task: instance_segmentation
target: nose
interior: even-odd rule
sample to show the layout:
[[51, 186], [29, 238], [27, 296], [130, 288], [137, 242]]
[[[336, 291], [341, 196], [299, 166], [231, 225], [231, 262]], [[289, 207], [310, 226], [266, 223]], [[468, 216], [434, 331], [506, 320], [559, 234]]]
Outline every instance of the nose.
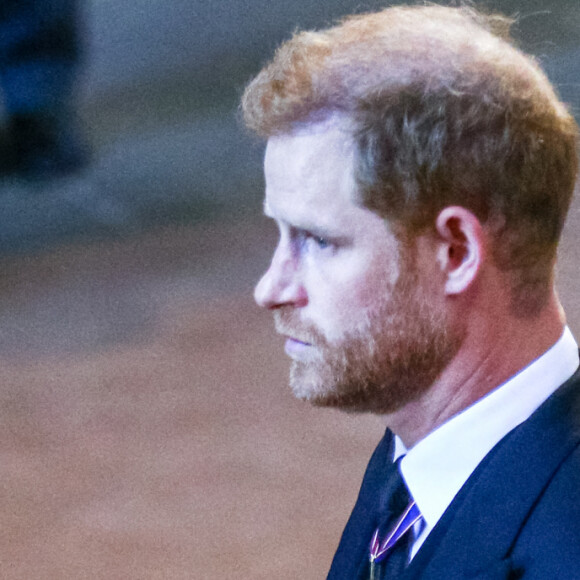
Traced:
[[284, 306], [292, 306], [297, 307], [304, 306], [307, 302], [306, 290], [300, 280], [298, 265], [290, 252], [279, 246], [275, 252], [269, 267], [257, 284], [254, 293], [254, 299], [259, 306], [268, 309], [275, 309]]

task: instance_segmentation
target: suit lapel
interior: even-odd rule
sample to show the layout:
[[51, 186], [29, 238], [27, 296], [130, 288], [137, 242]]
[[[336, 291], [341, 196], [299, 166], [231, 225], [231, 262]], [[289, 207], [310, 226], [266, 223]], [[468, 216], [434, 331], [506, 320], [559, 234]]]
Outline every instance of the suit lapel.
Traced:
[[388, 429], [385, 435], [377, 447], [370, 460], [362, 482], [358, 498], [345, 528], [331, 566], [327, 580], [353, 580], [359, 578], [366, 565], [370, 540], [377, 525], [377, 518], [380, 511], [381, 490], [392, 466], [394, 439], [392, 434]]
[[518, 577], [517, 567], [508, 559], [514, 544], [529, 514], [561, 464], [580, 443], [580, 372], [577, 372], [571, 379], [556, 391], [529, 419], [506, 436], [481, 463], [454, 500], [426, 541], [404, 575], [405, 580], [424, 578], [431, 580], [466, 579], [505, 579]]

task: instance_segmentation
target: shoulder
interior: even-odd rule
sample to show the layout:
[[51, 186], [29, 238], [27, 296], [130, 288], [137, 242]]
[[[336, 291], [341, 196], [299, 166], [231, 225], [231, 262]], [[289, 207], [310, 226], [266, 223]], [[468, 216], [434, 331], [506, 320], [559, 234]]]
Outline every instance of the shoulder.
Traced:
[[522, 527], [514, 543], [511, 560], [527, 572], [522, 577], [527, 579], [562, 578], [575, 578], [580, 568], [580, 445], [577, 445], [569, 455], [564, 459], [543, 491]]

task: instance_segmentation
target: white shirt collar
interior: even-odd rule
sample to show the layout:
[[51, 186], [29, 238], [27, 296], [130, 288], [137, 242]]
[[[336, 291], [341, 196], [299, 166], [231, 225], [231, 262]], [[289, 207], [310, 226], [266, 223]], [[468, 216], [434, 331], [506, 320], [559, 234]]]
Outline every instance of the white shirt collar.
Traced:
[[407, 452], [403, 443], [396, 436], [395, 443], [395, 457], [407, 453], [400, 464], [403, 477], [425, 520], [423, 529], [412, 551], [414, 555], [431, 530], [439, 520], [455, 496], [483, 458], [506, 434], [529, 417], [557, 388], [573, 375], [579, 365], [578, 346], [567, 326], [561, 337], [549, 350], [502, 385], [436, 429]]

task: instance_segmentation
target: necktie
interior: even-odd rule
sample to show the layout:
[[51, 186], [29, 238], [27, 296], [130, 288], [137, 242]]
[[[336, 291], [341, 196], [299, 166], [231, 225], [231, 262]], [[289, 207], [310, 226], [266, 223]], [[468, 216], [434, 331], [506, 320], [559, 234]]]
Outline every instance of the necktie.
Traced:
[[410, 497], [399, 468], [400, 458], [393, 466], [393, 471], [388, 480], [379, 507], [380, 514], [379, 525], [373, 535], [369, 549], [369, 580], [395, 579], [407, 564], [409, 532], [422, 517], [418, 508], [415, 503]]

